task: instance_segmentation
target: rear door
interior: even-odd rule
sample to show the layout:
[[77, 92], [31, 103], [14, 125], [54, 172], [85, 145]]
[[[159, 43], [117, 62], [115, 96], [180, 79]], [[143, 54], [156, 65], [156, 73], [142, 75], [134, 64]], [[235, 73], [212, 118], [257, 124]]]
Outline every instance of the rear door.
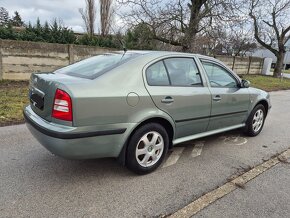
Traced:
[[210, 88], [212, 105], [211, 116], [208, 128], [208, 130], [213, 130], [217, 129], [231, 126], [241, 124], [245, 122], [247, 117], [249, 106], [249, 93], [247, 88], [240, 88], [239, 81], [234, 74], [233, 74], [223, 66], [217, 62], [206, 60], [201, 60], [203, 66], [207, 76], [210, 84]]
[[176, 138], [184, 137], [205, 131], [208, 125], [211, 106], [211, 96], [208, 87], [204, 86], [202, 77], [198, 69], [194, 58], [190, 57], [173, 57], [160, 60], [147, 67], [146, 72], [146, 86], [156, 106], [170, 115], [176, 123]]

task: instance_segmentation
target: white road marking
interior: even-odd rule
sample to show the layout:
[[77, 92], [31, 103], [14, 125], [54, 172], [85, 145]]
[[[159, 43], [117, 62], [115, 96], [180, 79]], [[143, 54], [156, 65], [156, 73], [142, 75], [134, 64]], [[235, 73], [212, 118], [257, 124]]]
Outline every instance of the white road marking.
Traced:
[[166, 161], [163, 165], [162, 168], [163, 168], [176, 164], [176, 163], [180, 157], [184, 149], [184, 147], [175, 147], [174, 146], [173, 151], [170, 155]]
[[238, 145], [236, 146], [242, 145], [247, 143], [247, 139], [243, 137], [242, 137], [239, 135], [232, 135], [228, 136], [223, 136], [219, 137], [224, 141], [225, 144], [229, 144]]
[[196, 142], [191, 154], [192, 157], [197, 157], [201, 155], [203, 146], [204, 146], [205, 141], [199, 141], [197, 142]]

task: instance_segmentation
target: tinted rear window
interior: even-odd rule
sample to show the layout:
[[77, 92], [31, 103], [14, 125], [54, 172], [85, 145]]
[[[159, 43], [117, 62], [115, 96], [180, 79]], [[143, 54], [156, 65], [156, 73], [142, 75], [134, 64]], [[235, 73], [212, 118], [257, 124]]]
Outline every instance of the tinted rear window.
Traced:
[[120, 53], [108, 53], [110, 54], [105, 54], [92, 57], [73, 64], [60, 69], [55, 71], [54, 73], [66, 74], [72, 76], [81, 77], [83, 78], [94, 79], [101, 75], [130, 60], [140, 55], [141, 54], [133, 53], [128, 53], [124, 55]]

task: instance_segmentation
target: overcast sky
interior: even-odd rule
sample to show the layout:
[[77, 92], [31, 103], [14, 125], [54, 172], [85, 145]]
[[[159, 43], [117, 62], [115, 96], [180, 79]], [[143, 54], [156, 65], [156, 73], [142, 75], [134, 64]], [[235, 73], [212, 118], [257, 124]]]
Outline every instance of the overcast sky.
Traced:
[[[27, 23], [30, 21], [34, 24], [38, 16], [43, 24], [45, 21], [52, 22], [53, 18], [57, 18], [61, 19], [65, 26], [72, 28], [75, 32], [84, 32], [84, 26], [79, 12], [79, 8], [85, 8], [85, 0], [0, 0], [0, 7], [4, 7], [9, 11], [9, 15], [12, 16], [14, 13], [14, 11], [18, 11], [23, 20]], [[98, 22], [96, 22], [96, 30], [99, 30]]]

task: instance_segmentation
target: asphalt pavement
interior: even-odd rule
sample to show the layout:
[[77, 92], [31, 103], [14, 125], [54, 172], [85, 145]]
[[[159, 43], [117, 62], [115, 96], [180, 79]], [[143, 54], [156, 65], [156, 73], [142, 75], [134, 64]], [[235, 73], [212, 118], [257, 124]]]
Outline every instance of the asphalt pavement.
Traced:
[[[0, 217], [157, 217], [170, 214], [185, 206], [206, 193], [225, 183], [233, 176], [259, 164], [290, 147], [290, 91], [279, 91], [271, 93], [273, 107], [268, 116], [263, 130], [259, 136], [251, 138], [245, 136], [238, 130], [209, 137], [183, 144], [172, 150], [165, 164], [153, 173], [145, 176], [137, 176], [118, 164], [114, 159], [104, 159], [80, 161], [66, 160], [52, 155], [35, 140], [24, 125], [0, 127]], [[248, 183], [244, 189], [238, 189], [196, 214], [201, 217], [246, 217], [284, 217], [289, 214], [290, 206], [289, 202], [290, 198], [289, 171], [289, 164], [279, 164]]]
[[289, 204], [290, 196], [290, 188], [289, 184], [290, 180], [290, 163], [280, 163], [262, 174], [258, 177], [246, 184], [244, 188], [237, 189], [214, 203], [198, 213], [193, 217], [197, 218], [216, 217], [255, 218], [259, 217], [264, 218], [268, 217], [279, 218], [277, 217], [285, 218], [290, 216], [290, 208]]

